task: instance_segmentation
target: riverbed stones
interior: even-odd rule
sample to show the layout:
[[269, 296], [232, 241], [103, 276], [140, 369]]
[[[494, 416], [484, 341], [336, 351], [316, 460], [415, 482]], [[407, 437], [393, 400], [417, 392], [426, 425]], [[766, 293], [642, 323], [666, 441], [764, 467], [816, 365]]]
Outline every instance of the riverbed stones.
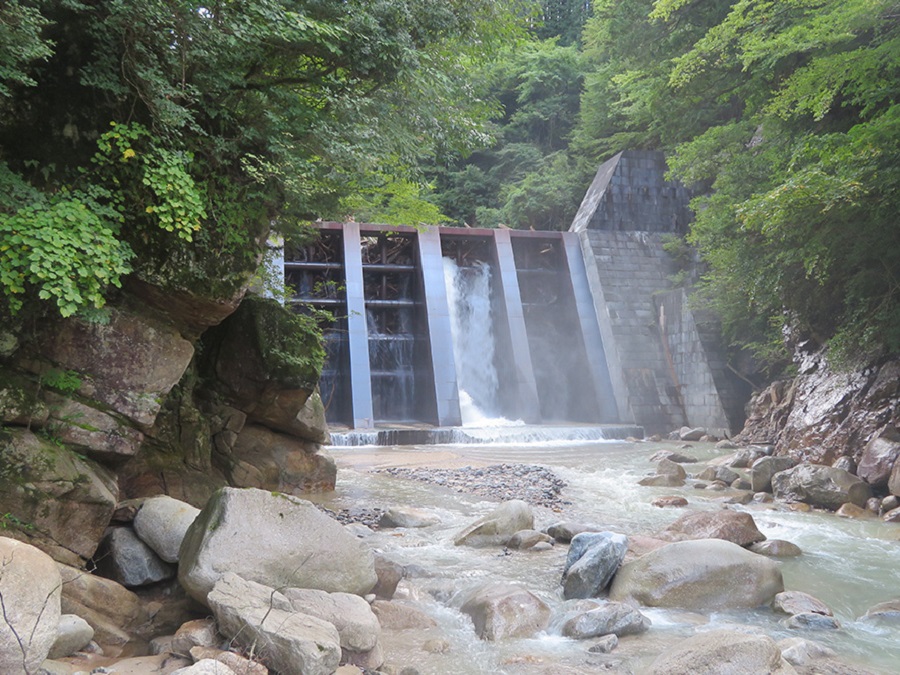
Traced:
[[625, 603], [609, 602], [587, 611], [581, 612], [570, 618], [565, 622], [562, 628], [562, 635], [575, 639], [587, 639], [612, 634], [619, 637], [639, 634], [647, 631], [651, 624], [650, 620], [636, 609]]
[[688, 502], [684, 497], [674, 495], [670, 495], [657, 498], [652, 501], [652, 505], [660, 508], [679, 507], [687, 506]]
[[742, 675], [752, 673], [765, 673], [769, 675], [793, 675], [796, 671], [783, 658], [775, 642], [769, 636], [750, 634], [732, 630], [715, 630], [695, 635], [677, 644], [657, 658], [647, 671], [648, 675]]
[[134, 528], [137, 535], [145, 543], [163, 560], [170, 563], [177, 563], [179, 558], [179, 550], [187, 529], [201, 511], [185, 502], [163, 495], [144, 500], [134, 519]]
[[773, 492], [777, 498], [787, 501], [805, 503], [813, 507], [835, 510], [845, 503], [850, 502], [862, 507], [872, 495], [870, 486], [855, 476], [845, 471], [824, 465], [803, 464], [775, 474], [772, 478]]
[[442, 520], [433, 512], [412, 507], [398, 506], [394, 506], [386, 510], [381, 517], [378, 524], [380, 528], [423, 528], [439, 524]]
[[860, 458], [857, 470], [857, 476], [874, 487], [882, 488], [887, 486], [892, 470], [900, 455], [900, 431], [893, 427], [888, 426], [867, 443]]
[[533, 530], [521, 530], [508, 539], [505, 545], [508, 549], [517, 550], [531, 550], [541, 544], [546, 544], [551, 545], [555, 541], [549, 535], [539, 531]]
[[94, 637], [94, 631], [86, 621], [77, 615], [69, 614], [62, 614], [59, 619], [57, 636], [46, 658], [53, 659], [64, 658], [86, 647]]
[[560, 543], [568, 544], [574, 536], [583, 532], [601, 532], [609, 529], [599, 525], [569, 521], [562, 521], [546, 527], [546, 533]]
[[683, 515], [656, 536], [662, 539], [676, 540], [699, 539], [720, 539], [731, 542], [744, 547], [765, 540], [765, 536], [758, 529], [751, 515], [747, 513], [725, 509], [715, 511], [699, 511]]
[[371, 591], [377, 598], [390, 600], [394, 595], [398, 585], [405, 573], [403, 566], [392, 560], [380, 553], [374, 553], [374, 567], [376, 574], [377, 580], [376, 584]]
[[328, 593], [318, 590], [289, 588], [283, 590], [283, 594], [295, 611], [314, 616], [330, 623], [338, 630], [342, 650], [348, 650], [356, 652], [367, 652], [378, 646], [381, 630], [378, 619], [367, 602], [359, 596], [343, 593]]
[[372, 604], [372, 611], [377, 617], [382, 628], [386, 630], [402, 630], [431, 628], [438, 624], [420, 608], [403, 602], [393, 601], [375, 600]]
[[57, 565], [62, 581], [61, 609], [64, 613], [77, 615], [86, 620], [95, 631], [94, 639], [102, 645], [121, 649], [127, 644], [137, 642], [147, 635], [151, 620], [146, 604], [134, 593], [115, 581], [64, 565]]
[[[733, 543], [718, 539], [703, 539], [673, 543], [650, 552], [637, 559], [623, 565], [616, 574], [610, 587], [609, 598], [616, 601], [633, 602], [652, 607], [676, 607], [701, 610], [708, 609], [751, 608], [769, 604], [776, 594], [784, 590], [782, 575], [777, 565], [768, 558], [752, 553]], [[741, 584], [735, 584], [735, 579], [741, 579]]]
[[572, 539], [563, 572], [563, 596], [568, 599], [597, 597], [604, 591], [624, 559], [629, 541], [625, 535], [609, 532], [578, 534]]
[[793, 637], [780, 640], [777, 644], [782, 653], [782, 657], [792, 665], [800, 667], [809, 665], [814, 661], [823, 658], [831, 658], [837, 655], [835, 651], [828, 647], [818, 642], [804, 638], [798, 637]]
[[470, 592], [461, 606], [460, 610], [471, 618], [476, 633], [481, 639], [493, 641], [514, 637], [530, 637], [547, 627], [551, 612], [549, 606], [532, 592], [516, 585], [504, 583], [486, 585]]
[[832, 616], [828, 615], [824, 615], [816, 612], [800, 612], [789, 617], [781, 621], [781, 624], [790, 629], [809, 630], [835, 630], [840, 628], [841, 626], [838, 620]]
[[715, 481], [720, 481], [729, 485], [740, 478], [739, 474], [724, 466], [708, 466], [697, 475], [698, 480]]
[[751, 463], [749, 475], [751, 485], [750, 489], [754, 492], [772, 492], [772, 477], [777, 473], [791, 468], [795, 466], [796, 462], [793, 458], [784, 456], [763, 456]]
[[471, 524], [458, 533], [454, 538], [454, 545], [485, 546], [492, 546], [503, 545], [512, 535], [521, 530], [528, 530], [533, 529], [534, 517], [531, 507], [525, 502], [521, 500], [512, 500], [501, 504], [490, 513]]
[[802, 549], [794, 543], [783, 540], [768, 540], [755, 543], [748, 547], [751, 552], [770, 557], [794, 557], [802, 555]]
[[226, 570], [273, 588], [294, 587], [365, 595], [375, 586], [377, 579], [372, 551], [350, 534], [337, 522], [321, 512], [310, 502], [291, 496], [254, 489], [224, 488], [215, 493], [189, 528], [180, 551], [179, 582], [192, 597], [205, 604], [207, 594]]
[[806, 612], [816, 613], [832, 617], [833, 613], [827, 605], [809, 594], [799, 591], [784, 591], [776, 595], [772, 603], [773, 609], [791, 615]]
[[31, 545], [0, 536], [0, 598], [3, 602], [3, 615], [0, 624], [0, 673], [30, 674], [36, 672], [49, 653], [57, 637], [61, 613], [61, 593], [62, 581], [55, 562], [47, 555]]
[[863, 618], [870, 620], [876, 620], [882, 622], [889, 622], [900, 626], [900, 598], [888, 601], [880, 603], [868, 609]]
[[269, 670], [262, 664], [247, 658], [235, 652], [218, 649], [214, 647], [197, 646], [190, 648], [190, 656], [197, 663], [206, 659], [211, 659], [230, 668], [237, 675], [269, 675]]
[[251, 648], [282, 675], [331, 675], [337, 668], [341, 659], [340, 636], [336, 628], [329, 622], [294, 610], [289, 600], [281, 593], [270, 587], [243, 579], [238, 575], [229, 572], [220, 577], [208, 594], [207, 600], [214, 613], [222, 635], [247, 649]]

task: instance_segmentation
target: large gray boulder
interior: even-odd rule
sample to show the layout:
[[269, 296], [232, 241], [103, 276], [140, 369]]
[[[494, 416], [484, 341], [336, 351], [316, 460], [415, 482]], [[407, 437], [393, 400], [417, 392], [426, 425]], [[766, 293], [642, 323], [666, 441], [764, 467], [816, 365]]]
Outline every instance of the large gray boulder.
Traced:
[[128, 527], [118, 527], [109, 529], [98, 550], [97, 572], [102, 576], [108, 577], [129, 588], [145, 585], [175, 577], [176, 573], [175, 566], [165, 562]]
[[793, 458], [785, 456], [764, 456], [754, 461], [751, 466], [749, 474], [752, 492], [772, 492], [772, 477], [777, 473], [791, 468], [795, 466], [796, 462]]
[[519, 530], [533, 529], [534, 519], [531, 507], [525, 502], [521, 500], [511, 500], [501, 504], [489, 514], [479, 519], [462, 530], [454, 538], [455, 545], [487, 546], [496, 545], [502, 545]]
[[0, 620], [0, 673], [7, 675], [29, 675], [37, 672], [41, 664], [47, 657], [57, 637], [61, 611], [61, 597], [62, 581], [55, 562], [47, 555], [31, 545], [4, 537], [0, 537], [0, 596], [2, 600], [2, 616]]
[[84, 619], [72, 614], [61, 614], [59, 622], [57, 636], [47, 658], [54, 659], [63, 658], [71, 655], [87, 646], [94, 637], [94, 630]]
[[335, 520], [322, 513], [310, 502], [292, 496], [255, 489], [223, 488], [215, 493], [189, 528], [181, 546], [178, 579], [190, 596], [205, 604], [207, 595], [224, 572], [233, 572], [247, 579], [274, 588], [308, 588], [365, 595], [377, 582], [372, 551], [350, 534]]
[[889, 427], [867, 443], [858, 464], [857, 471], [857, 476], [874, 487], [886, 487], [888, 483], [893, 468], [900, 456], [900, 432], [893, 427]]
[[782, 576], [777, 564], [767, 558], [750, 552], [733, 543], [717, 539], [707, 539], [673, 543], [650, 552], [622, 566], [613, 580], [608, 596], [613, 601], [633, 602], [652, 607], [677, 607], [702, 610], [708, 609], [750, 608], [769, 604], [776, 594], [784, 590]]
[[290, 588], [283, 590], [283, 594], [295, 611], [310, 615], [328, 622], [335, 626], [340, 636], [340, 645], [346, 662], [348, 652], [368, 652], [379, 646], [381, 627], [377, 618], [368, 602], [359, 596], [345, 593], [328, 593], [319, 590]]
[[575, 639], [586, 639], [610, 634], [614, 634], [619, 637], [646, 632], [650, 627], [651, 621], [636, 609], [625, 603], [609, 602], [590, 610], [578, 613], [567, 620], [563, 626], [562, 631], [563, 635]]
[[751, 515], [747, 513], [725, 509], [717, 511], [700, 511], [686, 514], [677, 519], [662, 532], [657, 535], [658, 538], [676, 541], [681, 540], [704, 539], [720, 539], [731, 542], [743, 547], [765, 540], [765, 536], [758, 529]]
[[337, 668], [341, 659], [340, 636], [336, 628], [329, 622], [294, 610], [286, 596], [274, 589], [242, 578], [235, 574], [225, 573], [208, 593], [208, 602], [216, 618], [220, 632], [226, 639], [234, 641], [263, 659], [282, 675], [331, 675]]
[[647, 675], [792, 675], [796, 672], [792, 666], [784, 660], [775, 642], [767, 636], [740, 632], [732, 630], [715, 630], [698, 634], [679, 643], [659, 656], [650, 666]]
[[805, 464], [775, 474], [772, 478], [773, 493], [777, 498], [793, 502], [803, 502], [815, 507], [826, 509], [835, 510], [845, 503], [849, 502], [861, 507], [865, 506], [866, 502], [872, 495], [871, 486], [844, 470], [823, 465]]
[[582, 533], [575, 536], [571, 542], [563, 573], [563, 594], [566, 599], [597, 597], [604, 591], [624, 559], [627, 549], [628, 541], [625, 535], [608, 532], [600, 533]]
[[153, 550], [163, 560], [170, 563], [178, 563], [180, 547], [188, 528], [199, 514], [200, 510], [184, 502], [165, 495], [145, 499], [134, 519], [133, 526], [138, 537]]
[[528, 590], [511, 584], [500, 583], [487, 585], [476, 589], [468, 594], [460, 609], [472, 619], [476, 635], [485, 640], [498, 640], [509, 637], [530, 637], [547, 627], [550, 617], [550, 608], [539, 598]]

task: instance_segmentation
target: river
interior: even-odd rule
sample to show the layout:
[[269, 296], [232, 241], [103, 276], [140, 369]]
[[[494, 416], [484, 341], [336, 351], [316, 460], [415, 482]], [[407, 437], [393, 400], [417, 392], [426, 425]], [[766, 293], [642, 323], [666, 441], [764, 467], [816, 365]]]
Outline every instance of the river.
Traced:
[[[728, 493], [694, 489], [692, 480], [683, 488], [642, 487], [636, 482], [654, 468], [650, 457], [661, 449], [674, 450], [683, 444], [610, 441], [539, 441], [448, 445], [331, 448], [339, 467], [336, 492], [315, 500], [332, 509], [410, 506], [429, 510], [440, 516], [441, 524], [421, 529], [379, 530], [367, 540], [394, 561], [410, 567], [411, 573], [399, 586], [397, 597], [416, 601], [438, 624], [438, 628], [385, 635], [387, 663], [413, 665], [422, 673], [439, 675], [614, 672], [639, 673], [667, 646], [700, 630], [736, 625], [752, 626], [777, 640], [797, 635], [831, 646], [843, 660], [878, 673], [897, 673], [900, 662], [899, 626], [887, 627], [859, 619], [870, 606], [900, 596], [900, 525], [871, 520], [848, 520], [828, 513], [795, 511], [783, 505], [758, 504], [736, 507], [752, 514], [760, 530], [770, 539], [784, 539], [799, 545], [804, 553], [796, 558], [779, 559], [786, 590], [804, 591], [827, 603], [841, 623], [841, 630], [802, 632], [788, 630], [778, 622], [785, 617], [768, 609], [704, 613], [676, 610], [642, 609], [653, 625], [647, 634], [622, 638], [611, 655], [588, 654], [591, 641], [576, 641], [556, 635], [552, 629], [533, 638], [483, 642], [474, 635], [469, 619], [455, 609], [453, 597], [470, 586], [490, 580], [519, 582], [554, 607], [562, 602], [560, 579], [567, 548], [561, 544], [546, 552], [509, 552], [453, 546], [453, 534], [494, 508], [497, 502], [422, 482], [392, 477], [374, 470], [394, 466], [462, 467], [507, 463], [535, 464], [548, 467], [568, 484], [561, 496], [570, 503], [559, 512], [535, 508], [535, 530], [564, 519], [595, 523], [626, 534], [653, 534], [690, 510], [723, 508], [719, 500]], [[678, 451], [698, 457], [702, 463], [684, 465], [689, 474], [698, 473], [707, 462], [730, 452], [699, 443]], [[650, 505], [655, 497], [671, 494], [687, 497], [688, 507], [663, 509]], [[421, 649], [426, 640], [437, 637], [445, 641], [446, 651], [432, 654]]]

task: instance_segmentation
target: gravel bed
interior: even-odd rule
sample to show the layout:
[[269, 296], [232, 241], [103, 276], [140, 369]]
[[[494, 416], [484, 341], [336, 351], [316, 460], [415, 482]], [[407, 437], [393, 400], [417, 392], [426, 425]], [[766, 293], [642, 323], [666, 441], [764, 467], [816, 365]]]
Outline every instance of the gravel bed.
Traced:
[[395, 477], [425, 482], [448, 488], [456, 492], [472, 494], [498, 501], [518, 499], [533, 505], [558, 510], [572, 503], [562, 499], [560, 495], [567, 484], [547, 468], [535, 465], [515, 464], [498, 464], [485, 467], [466, 467], [455, 469], [433, 468], [387, 468], [378, 470], [378, 473], [385, 473]]

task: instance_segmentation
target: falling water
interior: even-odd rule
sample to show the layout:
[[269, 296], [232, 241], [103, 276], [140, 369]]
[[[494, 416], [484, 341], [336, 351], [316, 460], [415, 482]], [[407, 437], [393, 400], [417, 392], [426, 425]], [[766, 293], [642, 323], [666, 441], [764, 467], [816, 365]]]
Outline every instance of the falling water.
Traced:
[[479, 261], [472, 266], [459, 267], [451, 258], [444, 258], [444, 275], [448, 296], [454, 356], [456, 364], [462, 421], [464, 425], [486, 425], [499, 416], [498, 403], [498, 377], [494, 362], [495, 342], [493, 332], [493, 318], [491, 304], [491, 270], [487, 264]]

